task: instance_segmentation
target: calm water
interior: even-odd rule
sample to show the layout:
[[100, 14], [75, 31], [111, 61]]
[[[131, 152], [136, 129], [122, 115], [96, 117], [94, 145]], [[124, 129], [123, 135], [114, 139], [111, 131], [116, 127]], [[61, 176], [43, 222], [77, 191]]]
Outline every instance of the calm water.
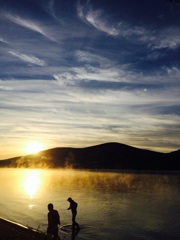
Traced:
[[[71, 213], [66, 209], [70, 206], [66, 198], [71, 197], [79, 203], [77, 220], [81, 227], [81, 229], [76, 237], [71, 239], [103, 240], [128, 240], [133, 239], [159, 240], [180, 239], [180, 223], [179, 219], [180, 213], [180, 175], [134, 174], [112, 172], [99, 172], [64, 170], [38, 170], [16, 169], [0, 169], [0, 190], [1, 194], [0, 207], [0, 216], [46, 232], [47, 224], [47, 205], [50, 201], [54, 204], [54, 208], [59, 211], [62, 225], [71, 224]], [[61, 239], [67, 240], [71, 238], [71, 234], [65, 234], [60, 230], [59, 232]]]

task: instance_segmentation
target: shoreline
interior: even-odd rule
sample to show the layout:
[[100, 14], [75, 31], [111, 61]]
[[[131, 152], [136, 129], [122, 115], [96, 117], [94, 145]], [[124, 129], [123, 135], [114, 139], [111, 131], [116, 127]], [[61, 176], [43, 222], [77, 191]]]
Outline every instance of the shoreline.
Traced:
[[34, 230], [36, 229], [29, 228], [23, 225], [9, 220], [4, 218], [0, 217], [0, 239], [3, 240], [10, 240], [15, 239], [22, 240], [26, 239], [27, 240], [49, 240], [52, 239], [45, 234], [41, 232]]
[[[0, 216], [0, 240], [13, 240], [11, 239], [18, 240], [51, 240], [55, 238], [49, 236], [44, 232], [42, 232], [30, 227], [26, 227], [26, 226], [17, 222], [12, 221], [4, 218]], [[69, 239], [76, 236], [77, 238], [75, 239], [79, 239], [77, 236], [77, 232], [68, 231], [62, 230], [62, 225], [59, 229], [59, 240], [63, 238], [65, 240]]]

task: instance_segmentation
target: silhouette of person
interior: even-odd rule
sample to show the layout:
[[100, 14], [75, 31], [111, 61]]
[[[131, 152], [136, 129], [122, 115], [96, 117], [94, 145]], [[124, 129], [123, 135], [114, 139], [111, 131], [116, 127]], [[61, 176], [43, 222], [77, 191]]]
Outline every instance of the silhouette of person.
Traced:
[[54, 239], [59, 239], [58, 232], [58, 225], [60, 225], [60, 216], [57, 210], [55, 210], [53, 204], [51, 203], [49, 203], [48, 206], [47, 205], [49, 211], [47, 216], [48, 218], [48, 223], [47, 234], [51, 236], [53, 235], [54, 237]]
[[77, 213], [77, 209], [78, 205], [70, 196], [67, 200], [69, 203], [70, 201], [70, 205], [68, 209], [66, 210], [71, 210], [72, 214], [72, 228], [74, 229], [76, 225], [78, 230], [79, 230], [79, 224], [75, 221]]

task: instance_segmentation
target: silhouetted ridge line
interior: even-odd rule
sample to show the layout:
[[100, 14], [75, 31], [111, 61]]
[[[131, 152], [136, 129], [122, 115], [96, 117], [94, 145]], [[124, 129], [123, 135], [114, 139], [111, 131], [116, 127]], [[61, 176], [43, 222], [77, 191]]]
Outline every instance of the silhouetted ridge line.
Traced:
[[110, 142], [88, 147], [82, 148], [58, 147], [42, 151], [37, 154], [28, 155], [20, 157], [17, 157], [0, 161], [0, 167], [31, 167], [42, 168], [46, 167], [51, 168], [64, 168], [66, 167], [82, 169], [111, 169], [134, 170], [163, 170], [170, 171], [174, 170], [176, 171], [180, 170], [179, 164], [178, 164], [180, 157], [180, 150], [168, 153], [162, 153], [138, 148], [119, 143], [114, 142]]

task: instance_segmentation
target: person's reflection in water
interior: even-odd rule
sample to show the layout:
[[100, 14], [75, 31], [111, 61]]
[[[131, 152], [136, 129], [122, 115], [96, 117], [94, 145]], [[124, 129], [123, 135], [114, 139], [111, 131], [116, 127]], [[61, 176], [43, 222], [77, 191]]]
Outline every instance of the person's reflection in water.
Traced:
[[48, 223], [47, 234], [51, 236], [53, 235], [55, 240], [60, 240], [59, 236], [58, 235], [58, 225], [60, 225], [60, 216], [57, 210], [55, 210], [53, 205], [54, 204], [50, 203], [48, 205], [48, 211], [49, 209], [48, 216]]
[[78, 231], [80, 228], [79, 229], [79, 224], [75, 221], [77, 213], [77, 208], [78, 204], [70, 197], [66, 200], [69, 202], [70, 202], [70, 206], [69, 206], [68, 210], [71, 210], [72, 214], [72, 227], [74, 230], [76, 225]]
[[78, 235], [79, 229], [80, 228], [74, 229], [73, 227], [72, 231], [71, 240], [75, 240]]

